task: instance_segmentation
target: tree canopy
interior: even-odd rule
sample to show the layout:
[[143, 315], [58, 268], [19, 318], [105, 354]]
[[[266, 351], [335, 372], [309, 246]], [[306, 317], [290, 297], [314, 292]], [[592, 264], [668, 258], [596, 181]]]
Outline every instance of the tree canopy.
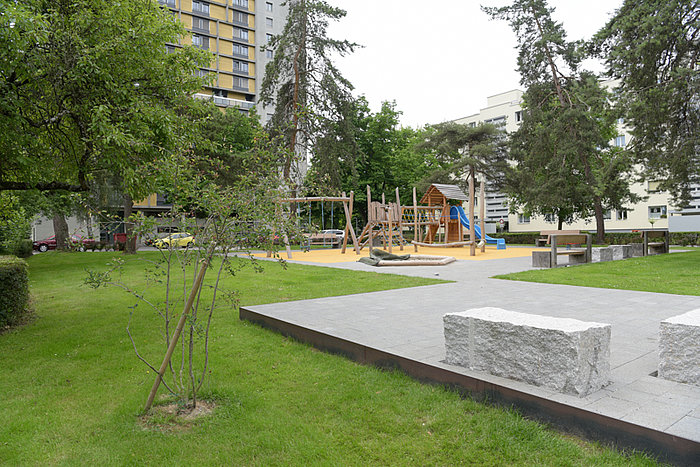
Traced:
[[186, 106], [192, 95], [201, 85], [201, 80], [193, 75], [194, 70], [208, 61], [206, 54], [191, 47], [184, 47], [169, 55], [165, 47], [166, 42], [177, 43], [185, 33], [184, 27], [154, 0], [124, 0], [117, 3], [104, 0], [59, 0], [52, 2], [28, 0], [23, 2], [2, 2], [0, 14], [0, 124], [4, 129], [0, 142], [3, 163], [0, 169], [0, 189], [52, 189], [87, 190], [93, 178], [101, 172], [119, 173], [134, 196], [148, 191], [148, 187], [137, 190], [141, 162], [155, 160], [168, 151], [181, 146], [187, 126], [181, 118], [179, 110]]
[[700, 182], [700, 138], [697, 133], [700, 126], [700, 6], [697, 0], [655, 0], [637, 1], [625, 0], [622, 6], [594, 38], [593, 50], [606, 61], [609, 75], [620, 80], [619, 90], [627, 124], [631, 127], [632, 139], [630, 148], [637, 160], [645, 166], [647, 179], [661, 181], [660, 188], [669, 191], [681, 205], [688, 200], [691, 184]]
[[493, 18], [507, 20], [517, 35], [519, 52], [518, 69], [521, 75], [521, 82], [526, 88], [523, 98], [523, 123], [511, 138], [511, 157], [514, 163], [508, 172], [505, 187], [513, 202], [512, 207], [521, 207], [526, 213], [558, 215], [560, 229], [563, 222], [594, 216], [597, 224], [597, 238], [602, 241], [604, 234], [604, 210], [613, 208], [622, 209], [625, 203], [638, 200], [629, 187], [634, 169], [630, 159], [622, 148], [610, 148], [610, 140], [616, 136], [616, 115], [611, 105], [611, 97], [594, 74], [580, 70], [580, 64], [585, 55], [581, 42], [568, 42], [563, 26], [552, 19], [553, 8], [549, 7], [546, 0], [514, 0], [511, 5], [498, 8], [484, 8]]
[[342, 120], [345, 105], [351, 100], [352, 85], [339, 71], [332, 60], [334, 54], [342, 56], [353, 51], [357, 45], [345, 40], [336, 40], [327, 36], [329, 21], [336, 21], [344, 17], [346, 12], [339, 8], [333, 7], [323, 0], [288, 0], [289, 11], [282, 35], [273, 37], [267, 47], [274, 52], [273, 58], [267, 65], [261, 91], [260, 101], [266, 105], [275, 102], [275, 111], [270, 123], [274, 133], [282, 138], [282, 143], [287, 151], [283, 166], [284, 179], [290, 180], [294, 156], [312, 146], [324, 122]]

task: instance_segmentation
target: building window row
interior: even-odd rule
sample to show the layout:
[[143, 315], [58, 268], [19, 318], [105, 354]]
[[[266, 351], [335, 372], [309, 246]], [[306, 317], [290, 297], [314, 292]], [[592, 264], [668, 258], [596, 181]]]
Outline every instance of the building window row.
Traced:
[[244, 45], [234, 43], [233, 46], [233, 55], [248, 58], [248, 47]]
[[205, 15], [209, 15], [210, 9], [210, 7], [208, 3], [200, 1], [194, 0], [193, 0], [192, 5], [192, 10], [193, 12], [197, 12]]
[[248, 24], [248, 14], [238, 11], [233, 11], [232, 14], [232, 22], [238, 24], [244, 25], [247, 26]]
[[208, 50], [209, 48], [209, 37], [193, 34], [192, 37], [192, 43], [194, 46], [199, 48]]

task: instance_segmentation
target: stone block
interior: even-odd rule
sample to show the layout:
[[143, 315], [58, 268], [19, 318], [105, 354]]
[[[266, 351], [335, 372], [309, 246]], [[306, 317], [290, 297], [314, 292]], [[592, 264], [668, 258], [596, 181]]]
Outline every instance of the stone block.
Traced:
[[666, 319], [660, 323], [659, 348], [659, 367], [658, 376], [668, 380], [700, 386], [700, 308], [687, 313]]
[[446, 314], [443, 318], [447, 363], [466, 367], [473, 370], [513, 379], [565, 393], [582, 397], [598, 390], [610, 381], [610, 325], [563, 318], [558, 318], [514, 312], [491, 307], [468, 310], [464, 312]]
[[629, 253], [630, 257], [639, 257], [643, 256], [643, 244], [641, 243], [633, 243], [629, 245]]
[[551, 253], [548, 249], [548, 251], [532, 251], [532, 266], [540, 268], [552, 268], [551, 261]]
[[613, 250], [609, 247], [601, 247], [592, 249], [592, 262], [598, 262], [613, 261]]
[[630, 249], [629, 245], [612, 245], [609, 247], [612, 251], [613, 260], [619, 260], [626, 259], [630, 257]]

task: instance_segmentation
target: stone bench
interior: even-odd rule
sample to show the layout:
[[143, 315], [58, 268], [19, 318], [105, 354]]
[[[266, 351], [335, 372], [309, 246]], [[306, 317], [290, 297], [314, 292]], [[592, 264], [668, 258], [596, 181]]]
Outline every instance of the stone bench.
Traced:
[[472, 309], [462, 312], [445, 314], [443, 318], [447, 363], [494, 375], [518, 380], [531, 384], [582, 397], [598, 390], [609, 382], [610, 372], [610, 325], [563, 318], [558, 318], [514, 312], [492, 307]]
[[659, 367], [658, 376], [668, 380], [700, 386], [700, 308], [684, 314], [669, 318], [661, 322], [659, 338]]

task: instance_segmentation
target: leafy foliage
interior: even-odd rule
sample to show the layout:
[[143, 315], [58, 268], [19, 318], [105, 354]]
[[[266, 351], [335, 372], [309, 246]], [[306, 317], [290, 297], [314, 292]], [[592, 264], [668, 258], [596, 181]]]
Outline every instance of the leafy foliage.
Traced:
[[692, 183], [700, 183], [700, 81], [700, 5], [697, 0], [650, 0], [641, 2], [626, 0], [616, 14], [594, 38], [593, 51], [605, 58], [610, 76], [620, 80], [621, 103], [632, 134], [631, 149], [636, 159], [645, 165], [647, 179], [661, 181], [660, 188], [669, 191], [681, 205], [689, 200], [689, 190]]
[[25, 189], [29, 188], [87, 190], [94, 176], [103, 172], [118, 173], [133, 196], [150, 192], [141, 168], [143, 162], [158, 159], [165, 152], [181, 146], [188, 127], [179, 116], [178, 109], [187, 106], [193, 92], [202, 85], [192, 72], [208, 60], [205, 53], [186, 46], [169, 55], [163, 44], [177, 41], [185, 32], [184, 27], [155, 1], [125, 0], [117, 3], [104, 0], [60, 0], [53, 2], [29, 0], [25, 2], [2, 2], [0, 18], [0, 124], [5, 130], [0, 138], [0, 149], [4, 158], [0, 173], [0, 189]]

